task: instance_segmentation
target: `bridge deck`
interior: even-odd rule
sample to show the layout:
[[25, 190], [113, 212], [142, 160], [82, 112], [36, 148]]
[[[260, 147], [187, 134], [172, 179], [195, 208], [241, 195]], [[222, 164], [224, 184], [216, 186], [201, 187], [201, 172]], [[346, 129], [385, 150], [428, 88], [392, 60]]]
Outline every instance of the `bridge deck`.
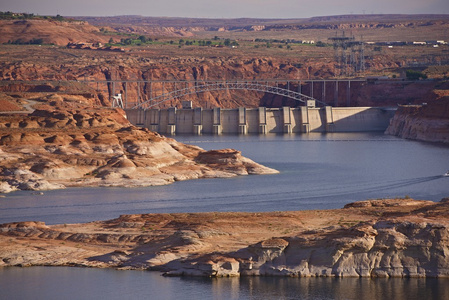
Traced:
[[[124, 89], [124, 108], [140, 108], [147, 109], [156, 107], [165, 102], [175, 99], [180, 99], [186, 96], [213, 91], [246, 90], [272, 94], [286, 97], [305, 104], [309, 101], [313, 101], [317, 104], [322, 106], [326, 105], [326, 99], [331, 98], [331, 102], [338, 102], [339, 95], [344, 88], [346, 96], [345, 103], [349, 105], [351, 101], [350, 97], [351, 82], [366, 82], [365, 79], [312, 80], [269, 79], [265, 80], [222, 80], [200, 81], [159, 80], [149, 81], [138, 80], [118, 81], [95, 81], [97, 85], [103, 83], [107, 84], [115, 96], [116, 85], [121, 85]], [[129, 85], [134, 85], [137, 90], [137, 101], [128, 101], [128, 91]]]

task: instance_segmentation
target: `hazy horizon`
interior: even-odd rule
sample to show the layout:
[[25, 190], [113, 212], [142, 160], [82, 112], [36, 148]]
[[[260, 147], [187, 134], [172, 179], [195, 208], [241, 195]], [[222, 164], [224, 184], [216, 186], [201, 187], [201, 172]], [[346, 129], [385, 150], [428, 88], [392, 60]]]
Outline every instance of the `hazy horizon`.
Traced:
[[312, 2], [297, 0], [233, 0], [214, 2], [203, 0], [192, 0], [188, 2], [179, 0], [167, 0], [163, 2], [152, 0], [129, 0], [125, 2], [114, 0], [80, 0], [76, 1], [58, 0], [18, 0], [7, 2], [0, 0], [0, 11], [6, 11], [30, 13], [41, 15], [84, 16], [111, 16], [134, 15], [153, 17], [174, 17], [209, 18], [280, 18], [284, 19], [297, 18], [306, 18], [320, 16], [378, 14], [449, 14], [449, 0], [380, 0], [376, 1], [356, 0], [341, 0], [337, 2], [330, 0], [316, 0]]

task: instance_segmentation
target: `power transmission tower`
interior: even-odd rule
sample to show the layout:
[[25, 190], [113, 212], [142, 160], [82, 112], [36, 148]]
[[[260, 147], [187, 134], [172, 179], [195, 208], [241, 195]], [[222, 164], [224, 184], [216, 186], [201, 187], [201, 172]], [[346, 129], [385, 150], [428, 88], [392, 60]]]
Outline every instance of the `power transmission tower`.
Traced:
[[329, 40], [333, 42], [334, 54], [337, 65], [338, 72], [337, 76], [352, 76], [358, 73], [365, 71], [364, 48], [364, 43], [361, 41], [356, 41], [354, 36], [349, 37], [345, 36], [345, 33], [343, 32], [342, 36], [329, 37]]

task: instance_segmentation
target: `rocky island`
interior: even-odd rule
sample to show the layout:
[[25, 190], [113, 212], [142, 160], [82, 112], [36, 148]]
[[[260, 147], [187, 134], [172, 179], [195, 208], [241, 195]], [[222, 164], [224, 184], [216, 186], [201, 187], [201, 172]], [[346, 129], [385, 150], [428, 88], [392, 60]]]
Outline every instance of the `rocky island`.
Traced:
[[47, 225], [42, 222], [19, 222], [0, 225], [0, 266], [77, 266], [107, 268], [156, 270], [172, 276], [186, 275], [219, 277], [226, 276], [254, 276], [261, 275], [307, 277], [314, 276], [357, 277], [449, 277], [449, 198], [438, 202], [405, 199], [371, 200], [347, 204], [343, 209], [329, 210], [253, 213], [229, 212], [124, 215], [112, 220], [78, 224]]

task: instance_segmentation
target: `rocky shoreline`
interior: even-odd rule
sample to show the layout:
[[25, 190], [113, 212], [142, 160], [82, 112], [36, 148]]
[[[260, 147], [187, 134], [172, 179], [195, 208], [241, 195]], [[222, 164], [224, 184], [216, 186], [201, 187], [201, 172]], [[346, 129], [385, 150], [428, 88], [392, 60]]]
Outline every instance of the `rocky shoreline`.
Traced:
[[0, 267], [13, 266], [74, 266], [162, 271], [167, 276], [206, 276], [210, 277], [241, 276], [346, 277], [449, 277], [449, 198], [438, 202], [405, 199], [371, 200], [348, 204], [343, 209], [310, 211], [252, 213], [229, 212], [123, 215], [116, 219], [80, 224], [46, 225], [42, 222], [19, 222], [0, 225]]

